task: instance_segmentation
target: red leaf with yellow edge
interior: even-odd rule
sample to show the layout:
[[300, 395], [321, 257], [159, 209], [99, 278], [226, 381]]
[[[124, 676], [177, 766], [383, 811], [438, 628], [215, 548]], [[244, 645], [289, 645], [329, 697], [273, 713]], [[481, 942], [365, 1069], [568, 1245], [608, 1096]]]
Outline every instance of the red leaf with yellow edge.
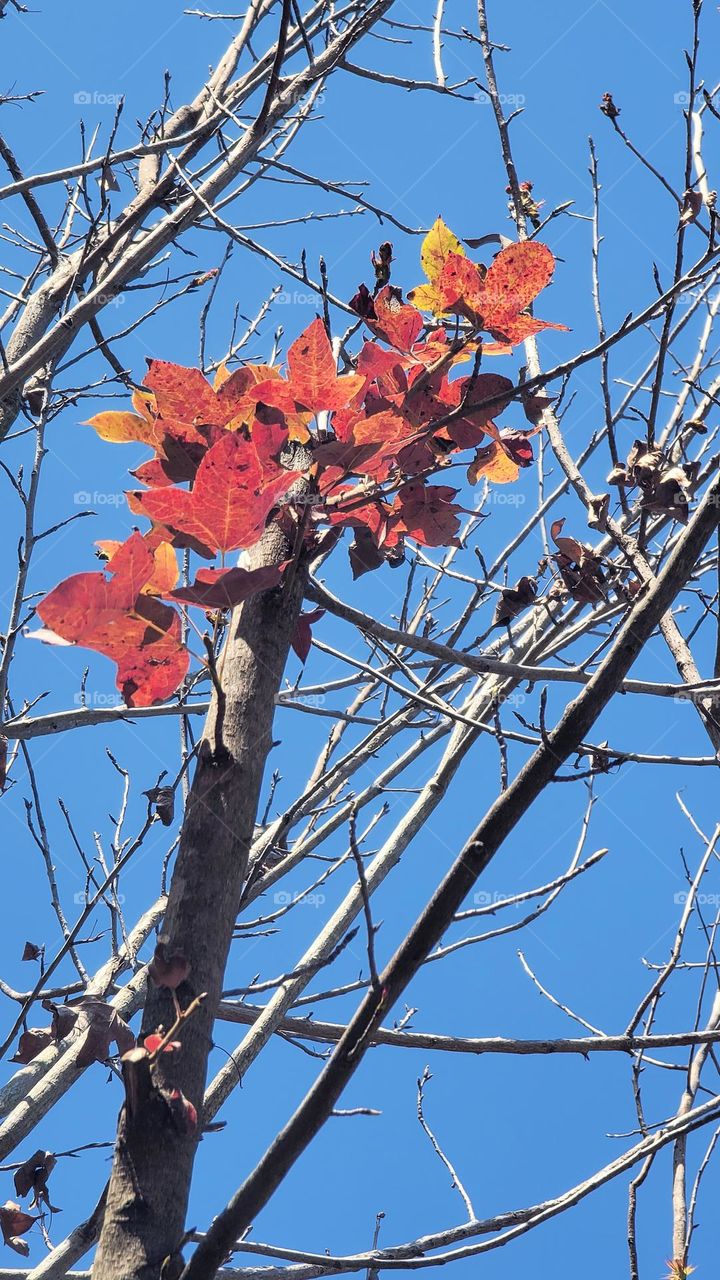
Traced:
[[458, 491], [446, 486], [425, 485], [421, 481], [413, 480], [402, 486], [398, 492], [392, 511], [394, 528], [426, 546], [459, 545], [456, 538], [460, 523], [456, 513], [461, 509], [452, 502]]
[[226, 570], [199, 569], [194, 584], [171, 592], [171, 599], [180, 603], [194, 605], [207, 609], [231, 609], [253, 594], [273, 588], [281, 581], [283, 566], [272, 565], [250, 570], [237, 567]]
[[[228, 551], [253, 545], [260, 537], [271, 509], [301, 473], [283, 470], [266, 455], [261, 457], [255, 444], [234, 432], [221, 438], [206, 454], [199, 465], [193, 491], [160, 488], [127, 494], [132, 510], [195, 539], [217, 551]], [[268, 439], [266, 431], [258, 434], [263, 443]]]

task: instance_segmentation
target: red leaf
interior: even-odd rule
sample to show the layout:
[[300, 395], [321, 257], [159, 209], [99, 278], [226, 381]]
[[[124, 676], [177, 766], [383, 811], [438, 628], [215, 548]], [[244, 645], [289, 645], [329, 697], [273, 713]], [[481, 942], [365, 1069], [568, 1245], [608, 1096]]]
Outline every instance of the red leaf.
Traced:
[[223, 418], [218, 406], [218, 397], [200, 370], [181, 366], [160, 360], [152, 360], [143, 384], [153, 392], [158, 414], [164, 419], [176, 419], [183, 423], [222, 424]]
[[113, 554], [109, 578], [101, 572], [79, 574], [68, 578], [47, 595], [38, 607], [38, 614], [49, 629], [66, 641], [96, 650], [118, 664], [117, 685], [129, 706], [148, 705], [165, 699], [175, 691], [187, 671], [189, 656], [181, 644], [180, 618], [176, 612], [141, 590], [155, 574], [155, 558], [148, 542], [137, 532]]
[[318, 316], [290, 347], [288, 353], [288, 382], [278, 380], [261, 384], [263, 402], [285, 411], [297, 407], [312, 413], [342, 409], [364, 388], [365, 379], [356, 374], [338, 377], [335, 360], [323, 321]]
[[293, 649], [304, 665], [310, 652], [312, 640], [312, 624], [324, 616], [325, 610], [320, 608], [308, 613], [301, 613], [298, 618], [294, 634], [291, 643]]
[[402, 486], [397, 495], [393, 510], [395, 528], [411, 537], [416, 541], [428, 546], [458, 545], [455, 536], [459, 528], [459, 520], [456, 513], [460, 508], [451, 503], [457, 491], [446, 486], [425, 485], [419, 481], [413, 480]]
[[534, 240], [509, 245], [498, 253], [488, 269], [484, 285], [483, 296], [484, 316], [487, 322], [490, 313], [505, 312], [515, 315], [524, 310], [550, 282], [554, 273], [555, 259], [549, 247]]
[[[164, 1034], [155, 1033], [145, 1036], [142, 1046], [151, 1054], [156, 1052], [160, 1047], [164, 1039]], [[179, 1041], [169, 1041], [161, 1052], [166, 1053], [173, 1053], [177, 1051], [182, 1047]]]
[[374, 300], [375, 320], [369, 324], [370, 328], [392, 346], [404, 352], [409, 352], [420, 334], [424, 323], [420, 312], [409, 303], [403, 303], [399, 291], [391, 286], [387, 285], [379, 291]]
[[[267, 454], [261, 455], [254, 439], [249, 441], [236, 433], [228, 433], [209, 449], [199, 466], [193, 490], [159, 489], [128, 494], [128, 500], [132, 510], [193, 538], [218, 551], [228, 551], [253, 545], [260, 537], [271, 509], [301, 473], [281, 469]], [[271, 427], [257, 433], [262, 447], [270, 437]]]

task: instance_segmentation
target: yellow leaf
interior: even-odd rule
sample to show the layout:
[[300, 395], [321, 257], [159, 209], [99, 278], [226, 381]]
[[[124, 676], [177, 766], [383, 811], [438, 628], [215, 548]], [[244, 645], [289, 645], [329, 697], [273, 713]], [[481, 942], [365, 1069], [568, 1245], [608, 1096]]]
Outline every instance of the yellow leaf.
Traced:
[[213, 390], [218, 391], [223, 384], [223, 383], [227, 381], [231, 375], [231, 371], [227, 367], [225, 363], [221, 362], [216, 371], [213, 382]]
[[430, 312], [437, 316], [448, 314], [443, 311], [441, 297], [437, 289], [431, 284], [422, 284], [409, 291], [407, 296], [409, 301], [420, 310]]
[[81, 425], [91, 425], [101, 438], [110, 442], [121, 443], [136, 441], [148, 444], [153, 444], [155, 437], [154, 425], [143, 416], [127, 411], [103, 411]]
[[156, 404], [154, 395], [151, 391], [136, 388], [133, 392], [132, 399], [132, 403], [136, 413], [150, 421], [152, 421], [156, 415]]
[[421, 265], [430, 283], [437, 281], [450, 254], [465, 256], [465, 252], [460, 242], [451, 230], [447, 227], [442, 218], [438, 217], [423, 242], [421, 249]]
[[495, 484], [505, 484], [512, 483], [517, 480], [519, 473], [519, 468], [497, 441], [492, 441], [491, 445], [478, 449], [475, 458], [468, 468], [467, 475], [468, 479], [471, 484], [477, 483], [479, 479], [484, 478]]

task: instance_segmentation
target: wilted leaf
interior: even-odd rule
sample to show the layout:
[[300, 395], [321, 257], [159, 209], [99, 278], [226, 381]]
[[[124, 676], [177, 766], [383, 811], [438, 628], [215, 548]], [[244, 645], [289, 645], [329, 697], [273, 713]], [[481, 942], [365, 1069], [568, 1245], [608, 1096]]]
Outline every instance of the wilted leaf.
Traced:
[[452, 503], [457, 491], [446, 486], [427, 485], [413, 479], [399, 489], [392, 510], [393, 528], [426, 546], [458, 545], [456, 537], [460, 524], [457, 513], [461, 509]]
[[32, 1191], [33, 1195], [30, 1207], [33, 1208], [44, 1203], [52, 1213], [61, 1211], [51, 1204], [47, 1187], [47, 1181], [57, 1162], [56, 1158], [51, 1152], [38, 1150], [21, 1165], [14, 1174], [14, 1183], [16, 1192], [21, 1199]]
[[174, 990], [188, 977], [190, 970], [190, 965], [181, 951], [169, 951], [165, 943], [161, 942], [157, 945], [148, 969], [149, 975], [156, 986]]
[[25, 1065], [30, 1062], [47, 1047], [55, 1041], [50, 1028], [29, 1028], [22, 1033], [19, 1039], [17, 1050], [10, 1060]]
[[170, 786], [156, 786], [143, 793], [154, 807], [164, 826], [171, 826], [174, 819], [174, 789]]
[[495, 626], [506, 624], [534, 603], [537, 592], [537, 582], [532, 577], [524, 576], [516, 584], [515, 588], [506, 588], [500, 594], [496, 607], [493, 622]]
[[26, 1213], [14, 1202], [8, 1200], [0, 1208], [0, 1229], [5, 1244], [15, 1251], [23, 1256], [29, 1256], [29, 1246], [21, 1237], [29, 1231], [37, 1218]]

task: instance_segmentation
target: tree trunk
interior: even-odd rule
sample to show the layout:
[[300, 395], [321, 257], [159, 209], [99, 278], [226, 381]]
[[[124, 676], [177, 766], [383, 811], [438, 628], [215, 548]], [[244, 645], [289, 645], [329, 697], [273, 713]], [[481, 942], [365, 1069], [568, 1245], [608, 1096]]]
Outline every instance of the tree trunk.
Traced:
[[[181, 952], [191, 967], [187, 978], [176, 990], [182, 1009], [203, 992], [207, 997], [182, 1028], [180, 1053], [161, 1055], [151, 1083], [145, 1060], [126, 1070], [126, 1103], [121, 1112], [106, 1211], [93, 1273], [94, 1280], [156, 1280], [172, 1276], [182, 1241], [192, 1169], [202, 1122], [200, 1115], [215, 1017], [246, 872], [266, 760], [271, 747], [274, 705], [303, 598], [307, 570], [301, 565], [289, 570], [281, 587], [250, 598], [235, 611], [218, 670], [226, 707], [219, 713], [216, 695], [205, 727], [185, 818], [162, 934], [168, 953]], [[170, 991], [150, 984], [141, 1034], [172, 1026], [174, 1013]], [[271, 526], [253, 554], [253, 565], [279, 563], [291, 554], [280, 528]], [[174, 1119], [157, 1086], [168, 1091], [178, 1087], [197, 1109], [199, 1121], [195, 1132], [184, 1132], [180, 1117]]]

